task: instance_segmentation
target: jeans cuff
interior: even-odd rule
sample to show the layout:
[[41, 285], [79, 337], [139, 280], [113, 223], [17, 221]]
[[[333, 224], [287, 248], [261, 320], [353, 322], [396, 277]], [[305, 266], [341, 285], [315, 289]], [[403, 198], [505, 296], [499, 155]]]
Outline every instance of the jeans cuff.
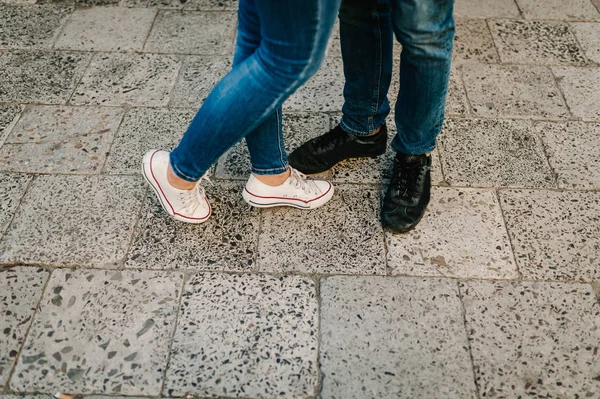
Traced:
[[286, 166], [276, 168], [268, 169], [264, 169], [256, 168], [253, 166], [251, 170], [253, 174], [262, 175], [275, 175], [280, 174], [286, 172], [289, 168], [289, 164], [284, 165]]
[[181, 170], [176, 164], [175, 160], [171, 154], [169, 158], [169, 161], [171, 168], [176, 176], [186, 181], [191, 182], [197, 182], [203, 176], [201, 176], [197, 178], [192, 177], [185, 173], [181, 171]]
[[347, 133], [355, 136], [362, 137], [370, 135], [384, 124], [385, 120], [378, 125], [375, 125], [374, 129], [367, 128], [366, 131], [360, 127], [354, 125], [350, 126], [343, 116], [339, 124], [342, 130]]

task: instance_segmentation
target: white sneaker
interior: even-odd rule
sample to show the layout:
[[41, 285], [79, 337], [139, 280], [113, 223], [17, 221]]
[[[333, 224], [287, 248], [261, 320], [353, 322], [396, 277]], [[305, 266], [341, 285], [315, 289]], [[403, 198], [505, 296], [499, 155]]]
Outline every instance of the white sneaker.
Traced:
[[290, 167], [291, 175], [283, 184], [276, 186], [270, 186], [261, 182], [252, 174], [246, 184], [242, 194], [245, 201], [252, 206], [266, 208], [266, 207], [287, 206], [291, 206], [303, 209], [313, 209], [323, 205], [331, 199], [334, 193], [334, 189], [331, 183], [325, 180], [310, 179], [300, 172]]
[[204, 189], [199, 183], [203, 180], [208, 180], [208, 178], [203, 176], [194, 188], [190, 190], [179, 190], [170, 185], [167, 178], [167, 174], [169, 163], [169, 152], [160, 150], [152, 150], [145, 154], [142, 164], [142, 171], [146, 180], [154, 190], [164, 209], [172, 217], [177, 220], [188, 223], [202, 223], [206, 221], [211, 214], [211, 208], [206, 197]]

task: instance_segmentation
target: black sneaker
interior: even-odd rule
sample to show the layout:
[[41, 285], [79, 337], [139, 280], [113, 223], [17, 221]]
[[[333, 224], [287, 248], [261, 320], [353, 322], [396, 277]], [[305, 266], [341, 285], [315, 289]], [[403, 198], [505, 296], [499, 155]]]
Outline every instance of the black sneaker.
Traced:
[[322, 172], [331, 168], [339, 162], [349, 158], [354, 158], [369, 157], [374, 158], [385, 153], [387, 144], [387, 128], [385, 124], [381, 126], [380, 131], [374, 135], [366, 137], [354, 136], [343, 131], [339, 125], [328, 132], [318, 137], [308, 141], [292, 152], [289, 156], [289, 162], [292, 167], [306, 174], [313, 174]]
[[406, 233], [417, 225], [423, 216], [430, 200], [431, 182], [430, 172], [431, 164], [431, 156], [421, 155], [409, 155], [397, 153], [394, 164], [391, 180], [383, 202], [381, 217], [383, 226], [394, 232]]

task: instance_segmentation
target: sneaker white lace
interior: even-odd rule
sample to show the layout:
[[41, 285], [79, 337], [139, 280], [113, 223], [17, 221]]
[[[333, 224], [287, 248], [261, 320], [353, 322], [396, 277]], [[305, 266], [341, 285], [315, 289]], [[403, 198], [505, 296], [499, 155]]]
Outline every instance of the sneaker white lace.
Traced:
[[146, 180], [154, 190], [164, 210], [171, 216], [177, 220], [188, 223], [202, 223], [206, 221], [211, 214], [211, 208], [206, 197], [204, 189], [200, 184], [203, 180], [211, 181], [205, 175], [199, 180], [194, 188], [190, 190], [179, 190], [170, 185], [167, 178], [167, 174], [169, 163], [169, 152], [160, 150], [152, 150], [145, 154], [142, 164], [142, 172]]
[[334, 189], [331, 183], [325, 180], [312, 179], [308, 178], [300, 172], [290, 167], [291, 172], [290, 176], [283, 184], [276, 186], [270, 186], [260, 181], [253, 175], [251, 175], [242, 193], [244, 200], [252, 206], [259, 207], [291, 206], [303, 209], [313, 209], [323, 205], [331, 199], [334, 193]]

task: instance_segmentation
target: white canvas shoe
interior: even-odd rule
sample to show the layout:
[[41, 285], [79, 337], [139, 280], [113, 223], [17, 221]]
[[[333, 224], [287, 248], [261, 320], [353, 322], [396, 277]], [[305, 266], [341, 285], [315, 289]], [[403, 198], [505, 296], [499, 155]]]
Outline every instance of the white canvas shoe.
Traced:
[[323, 205], [331, 199], [334, 193], [334, 189], [331, 183], [325, 180], [310, 179], [300, 172], [290, 167], [291, 172], [290, 176], [283, 184], [276, 186], [270, 186], [260, 181], [253, 175], [251, 175], [243, 191], [243, 199], [252, 206], [266, 208], [266, 207], [287, 206], [291, 206], [303, 209], [313, 209]]
[[145, 154], [142, 164], [142, 171], [146, 180], [154, 190], [162, 206], [167, 213], [175, 219], [187, 223], [203, 223], [211, 216], [211, 207], [206, 197], [204, 189], [200, 184], [200, 181], [209, 179], [203, 176], [192, 190], [179, 190], [170, 185], [167, 178], [167, 173], [169, 165], [169, 152], [160, 150], [152, 150]]

